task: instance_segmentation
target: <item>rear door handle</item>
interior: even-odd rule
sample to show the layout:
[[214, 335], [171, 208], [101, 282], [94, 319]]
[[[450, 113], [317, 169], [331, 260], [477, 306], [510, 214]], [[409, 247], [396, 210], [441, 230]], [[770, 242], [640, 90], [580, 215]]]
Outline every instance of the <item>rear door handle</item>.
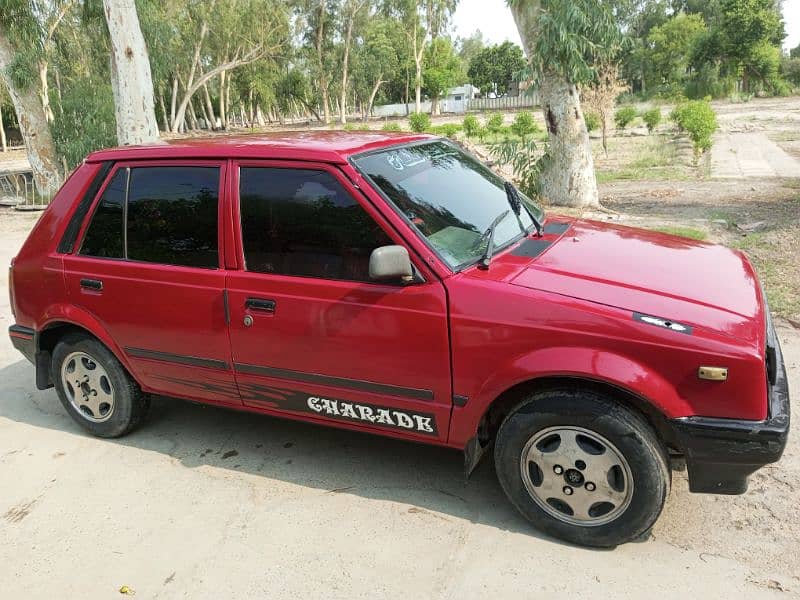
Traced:
[[276, 301], [268, 299], [252, 298], [248, 298], [245, 303], [246, 308], [270, 313], [274, 313], [276, 308]]
[[80, 284], [81, 288], [94, 290], [97, 291], [101, 291], [103, 288], [103, 283], [101, 280], [89, 279], [81, 279]]

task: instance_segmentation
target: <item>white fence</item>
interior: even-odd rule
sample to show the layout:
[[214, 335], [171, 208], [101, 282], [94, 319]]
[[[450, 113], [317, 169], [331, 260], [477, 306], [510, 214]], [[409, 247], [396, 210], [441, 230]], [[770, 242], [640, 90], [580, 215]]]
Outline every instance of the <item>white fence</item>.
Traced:
[[[519, 96], [495, 98], [467, 99], [463, 100], [446, 99], [440, 100], [440, 111], [444, 114], [463, 114], [470, 111], [501, 110], [514, 110], [539, 106], [538, 92], [526, 93]], [[373, 107], [372, 116], [380, 118], [389, 117], [403, 117], [415, 112], [415, 102], [405, 104], [401, 103], [377, 106]], [[423, 101], [421, 105], [421, 112], [431, 113], [431, 101]]]

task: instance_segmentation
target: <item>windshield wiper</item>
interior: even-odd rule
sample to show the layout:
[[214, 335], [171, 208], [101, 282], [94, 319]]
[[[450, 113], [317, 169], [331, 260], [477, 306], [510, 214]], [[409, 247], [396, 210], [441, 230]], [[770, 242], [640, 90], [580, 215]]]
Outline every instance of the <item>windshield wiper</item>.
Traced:
[[531, 219], [536, 229], [538, 237], [542, 237], [543, 233], [543, 228], [542, 224], [534, 215], [520, 197], [519, 193], [515, 186], [507, 180], [504, 184], [505, 190], [509, 204], [517, 217], [518, 222], [523, 232], [527, 234], [527, 231], [522, 224], [520, 217], [521, 210], [523, 207]]
[[480, 269], [487, 270], [490, 265], [494, 249], [494, 235], [497, 227], [506, 217], [510, 212], [508, 209], [501, 214], [497, 216], [486, 231], [484, 237], [488, 238], [486, 250], [478, 266]]

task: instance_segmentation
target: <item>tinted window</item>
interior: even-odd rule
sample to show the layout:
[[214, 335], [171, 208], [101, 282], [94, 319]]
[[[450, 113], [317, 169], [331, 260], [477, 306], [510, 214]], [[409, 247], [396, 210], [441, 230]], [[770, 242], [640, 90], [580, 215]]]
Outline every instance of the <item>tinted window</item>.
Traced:
[[215, 167], [147, 167], [132, 169], [128, 199], [127, 224], [127, 259], [195, 267], [216, 268], [218, 264], [218, 211], [219, 169]]
[[242, 168], [240, 172], [240, 196], [243, 239], [246, 264], [249, 271], [331, 279], [369, 281], [369, 257], [375, 248], [393, 243], [386, 234], [330, 174], [321, 171], [265, 168]]
[[115, 174], [103, 193], [86, 234], [80, 252], [81, 254], [98, 257], [119, 258], [124, 258], [123, 239], [123, 210], [127, 180], [127, 169], [120, 169]]

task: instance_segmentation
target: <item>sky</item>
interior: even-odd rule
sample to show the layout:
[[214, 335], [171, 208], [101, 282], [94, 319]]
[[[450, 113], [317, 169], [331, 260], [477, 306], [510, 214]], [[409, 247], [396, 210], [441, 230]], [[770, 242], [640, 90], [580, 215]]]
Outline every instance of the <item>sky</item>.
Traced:
[[[505, 0], [460, 0], [458, 7], [453, 18], [457, 36], [467, 37], [479, 29], [490, 43], [499, 43], [509, 40], [519, 44], [520, 39], [514, 22]], [[788, 36], [784, 44], [786, 48], [794, 48], [800, 44], [800, 0], [784, 0], [783, 11]]]

